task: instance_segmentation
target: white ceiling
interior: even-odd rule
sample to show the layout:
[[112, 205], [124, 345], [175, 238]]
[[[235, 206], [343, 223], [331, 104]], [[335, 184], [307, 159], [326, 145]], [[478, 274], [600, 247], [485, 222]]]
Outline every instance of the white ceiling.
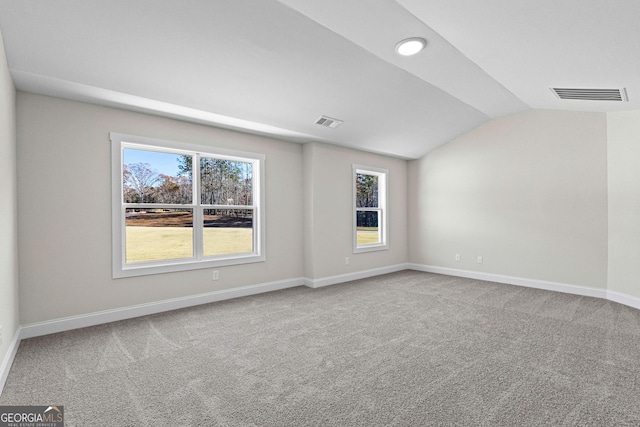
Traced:
[[[640, 110], [640, 0], [561, 0], [378, 0], [356, 1], [334, 0], [48, 0], [0, 0], [0, 26], [11, 72], [17, 89], [152, 113], [268, 135], [297, 142], [322, 141], [405, 158], [417, 158], [488, 120], [531, 108], [595, 111]], [[559, 100], [549, 87], [602, 88], [626, 88], [629, 102]], [[399, 57], [393, 50], [398, 40], [419, 35], [428, 40], [428, 48], [414, 57]], [[322, 114], [345, 122], [334, 130], [313, 124]]]

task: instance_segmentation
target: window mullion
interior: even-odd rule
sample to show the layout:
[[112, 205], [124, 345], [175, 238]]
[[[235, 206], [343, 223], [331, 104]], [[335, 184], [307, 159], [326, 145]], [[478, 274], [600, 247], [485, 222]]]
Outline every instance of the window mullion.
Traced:
[[193, 225], [194, 251], [195, 258], [199, 260], [203, 258], [204, 254], [203, 230], [204, 218], [204, 213], [201, 205], [200, 172], [200, 153], [194, 154], [192, 169], [193, 181], [192, 185], [193, 191], [194, 217]]
[[191, 204], [173, 204], [151, 203], [123, 203], [123, 207], [126, 209], [193, 209], [195, 205]]

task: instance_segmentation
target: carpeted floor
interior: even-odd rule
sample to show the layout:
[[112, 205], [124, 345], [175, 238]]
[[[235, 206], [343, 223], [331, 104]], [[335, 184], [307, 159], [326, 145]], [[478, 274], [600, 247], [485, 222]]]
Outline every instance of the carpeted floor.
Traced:
[[67, 426], [391, 426], [463, 425], [476, 426], [555, 425], [587, 426], [640, 425], [640, 311], [605, 300], [412, 271], [406, 271], [319, 289], [295, 288], [31, 339], [22, 342], [0, 401], [0, 405], [64, 405]]

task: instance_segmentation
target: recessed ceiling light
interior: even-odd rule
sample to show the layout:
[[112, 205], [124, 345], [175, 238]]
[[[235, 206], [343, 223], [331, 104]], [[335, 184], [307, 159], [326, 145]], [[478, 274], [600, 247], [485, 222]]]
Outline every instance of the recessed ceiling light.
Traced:
[[397, 53], [403, 56], [409, 56], [414, 55], [418, 53], [423, 50], [427, 43], [425, 39], [417, 37], [409, 38], [401, 41], [397, 44], [395, 49]]

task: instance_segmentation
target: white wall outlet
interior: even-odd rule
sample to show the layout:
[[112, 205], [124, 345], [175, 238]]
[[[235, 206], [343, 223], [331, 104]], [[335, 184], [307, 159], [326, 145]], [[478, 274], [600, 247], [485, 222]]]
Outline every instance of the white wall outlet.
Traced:
[[461, 260], [461, 256], [460, 254], [456, 254], [455, 256], [455, 260], [456, 262], [460, 262]]
[[345, 263], [345, 265], [349, 265], [350, 264], [350, 260], [349, 257], [345, 257], [344, 265]]
[[477, 262], [478, 264], [482, 264], [483, 262], [483, 258], [482, 256], [478, 256], [477, 258]]
[[220, 271], [216, 270], [212, 272], [212, 280], [215, 281], [219, 279], [219, 272]]

